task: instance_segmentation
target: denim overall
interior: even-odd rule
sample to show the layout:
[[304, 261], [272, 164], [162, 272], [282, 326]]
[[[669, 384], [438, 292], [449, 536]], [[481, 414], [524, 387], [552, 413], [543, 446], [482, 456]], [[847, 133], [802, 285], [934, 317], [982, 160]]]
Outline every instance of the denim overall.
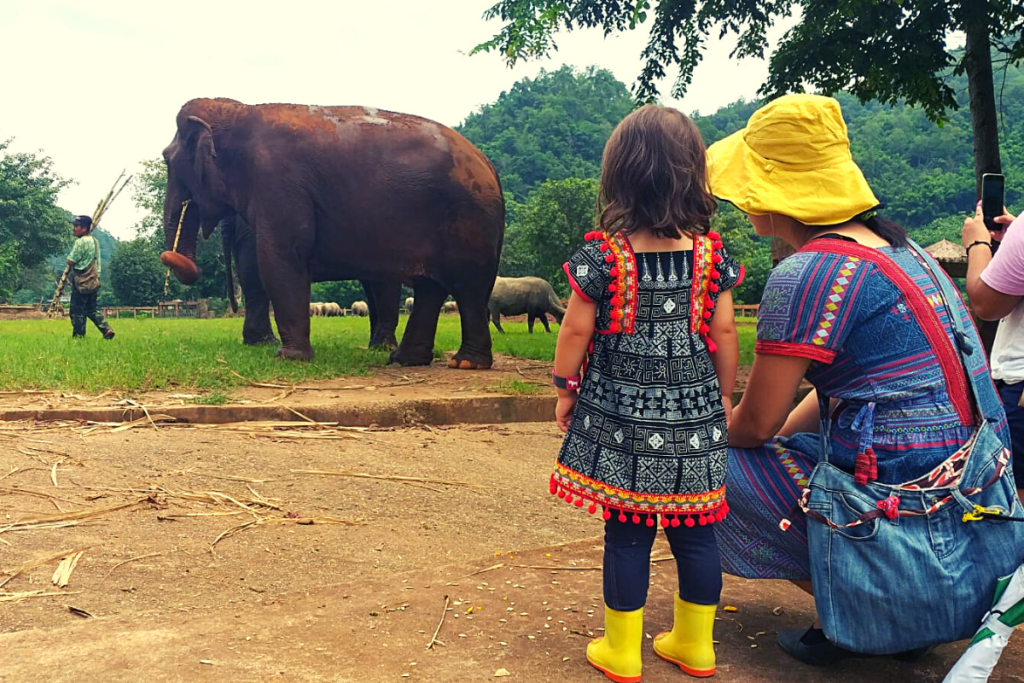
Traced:
[[[821, 396], [821, 454], [800, 504], [807, 515], [811, 573], [817, 610], [826, 636], [833, 644], [864, 654], [891, 654], [971, 637], [990, 607], [997, 579], [1014, 571], [1024, 560], [1024, 523], [999, 520], [1000, 516], [1022, 518], [1022, 508], [1015, 489], [1009, 450], [993, 428], [1003, 418], [1003, 408], [989, 376], [983, 352], [966, 335], [961, 317], [948, 305], [959, 298], [948, 278], [918, 245], [910, 243], [941, 288], [974, 402], [977, 428], [970, 442], [926, 477], [892, 486], [864, 478], [859, 462], [856, 476], [830, 464], [828, 397]], [[867, 441], [864, 450], [870, 452], [871, 404], [864, 404], [859, 415]], [[989, 510], [989, 516], [971, 520], [977, 505]]]

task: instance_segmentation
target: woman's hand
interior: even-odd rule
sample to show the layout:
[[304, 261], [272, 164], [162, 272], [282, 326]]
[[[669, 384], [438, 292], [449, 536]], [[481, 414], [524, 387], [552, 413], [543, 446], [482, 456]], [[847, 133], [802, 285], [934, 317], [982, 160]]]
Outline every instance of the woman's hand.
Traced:
[[1003, 215], [993, 218], [994, 222], [1000, 225], [1002, 229], [998, 231], [989, 231], [985, 225], [981, 203], [978, 202], [974, 216], [965, 219], [962, 231], [962, 243], [965, 248], [977, 241], [987, 242], [1001, 240], [1007, 226], [1016, 218], [1005, 209]]
[[555, 412], [556, 422], [559, 428], [563, 433], [567, 433], [572, 420], [573, 413], [578, 400], [578, 393], [574, 391], [570, 393], [559, 392], [559, 395]]

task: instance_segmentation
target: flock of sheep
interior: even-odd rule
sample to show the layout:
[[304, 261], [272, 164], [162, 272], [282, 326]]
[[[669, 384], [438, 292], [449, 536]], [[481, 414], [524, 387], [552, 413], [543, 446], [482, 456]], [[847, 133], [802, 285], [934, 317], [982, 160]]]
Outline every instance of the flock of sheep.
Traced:
[[343, 309], [336, 303], [331, 302], [327, 303], [310, 303], [309, 308], [310, 316], [337, 317], [343, 315]]
[[[309, 305], [309, 312], [311, 317], [334, 317], [346, 315], [344, 311], [337, 303], [331, 302], [324, 303], [316, 302]], [[350, 315], [361, 316], [369, 316], [369, 308], [367, 303], [363, 301], [355, 301], [349, 310]], [[443, 313], [458, 313], [458, 308], [456, 303], [451, 301], [443, 303], [442, 310]], [[411, 297], [405, 301], [405, 308], [407, 313], [412, 314], [414, 299]]]

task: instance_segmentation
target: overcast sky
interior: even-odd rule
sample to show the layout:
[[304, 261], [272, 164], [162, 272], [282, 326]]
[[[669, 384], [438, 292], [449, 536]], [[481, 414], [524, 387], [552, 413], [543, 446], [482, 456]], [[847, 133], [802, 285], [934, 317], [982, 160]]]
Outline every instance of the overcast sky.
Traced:
[[[158, 157], [173, 136], [175, 115], [185, 101], [198, 97], [231, 97], [246, 103], [282, 102], [327, 105], [362, 105], [415, 114], [455, 126], [481, 105], [491, 103], [518, 80], [565, 65], [605, 67], [630, 86], [641, 69], [640, 53], [646, 41], [646, 29], [604, 40], [599, 30], [558, 34], [559, 51], [549, 60], [521, 63], [510, 70], [496, 54], [467, 55], [471, 48], [499, 31], [500, 23], [483, 21], [482, 14], [495, 0], [393, 0], [385, 3], [348, 0], [292, 0], [270, 3], [217, 0], [176, 0], [154, 3], [132, 0], [5, 0], [0, 15], [0, 40], [6, 60], [0, 91], [0, 139], [15, 137], [15, 151], [43, 152], [53, 158], [58, 173], [77, 182], [61, 194], [60, 205], [73, 212], [90, 214], [122, 169], [135, 172], [141, 160]], [[728, 59], [734, 41], [712, 41], [685, 100], [664, 100], [684, 111], [709, 113], [740, 98], [752, 98], [768, 72], [765, 61]], [[138, 215], [127, 189], [107, 215], [102, 226], [119, 238], [131, 238]], [[786, 27], [778, 27], [770, 37], [775, 41]]]

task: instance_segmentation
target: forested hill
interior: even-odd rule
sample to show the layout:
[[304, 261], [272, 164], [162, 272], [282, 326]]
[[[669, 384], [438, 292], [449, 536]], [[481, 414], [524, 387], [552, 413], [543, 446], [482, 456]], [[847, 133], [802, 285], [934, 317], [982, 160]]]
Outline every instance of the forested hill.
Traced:
[[[926, 227], [973, 209], [975, 197], [972, 132], [965, 77], [953, 77], [949, 82], [957, 94], [961, 109], [947, 114], [949, 120], [940, 126], [928, 120], [922, 110], [905, 106], [890, 107], [874, 102], [862, 105], [852, 96], [845, 93], [838, 95], [848, 127], [853, 155], [879, 199], [887, 205], [885, 215], [912, 230]], [[1012, 212], [1024, 209], [1024, 74], [1013, 67], [996, 71], [996, 90], [1001, 117], [1000, 138], [1003, 172], [1006, 177], [1006, 203]], [[743, 127], [759, 104], [739, 101], [711, 115], [695, 118], [707, 143], [711, 143]]]
[[572, 178], [593, 178], [599, 175], [604, 146], [613, 129], [633, 108], [629, 89], [608, 71], [592, 67], [578, 72], [568, 65], [554, 72], [541, 71], [536, 79], [524, 79], [515, 84], [510, 91], [502, 93], [494, 104], [483, 106], [456, 128], [484, 152], [498, 169], [503, 189], [520, 202], [544, 181]]

